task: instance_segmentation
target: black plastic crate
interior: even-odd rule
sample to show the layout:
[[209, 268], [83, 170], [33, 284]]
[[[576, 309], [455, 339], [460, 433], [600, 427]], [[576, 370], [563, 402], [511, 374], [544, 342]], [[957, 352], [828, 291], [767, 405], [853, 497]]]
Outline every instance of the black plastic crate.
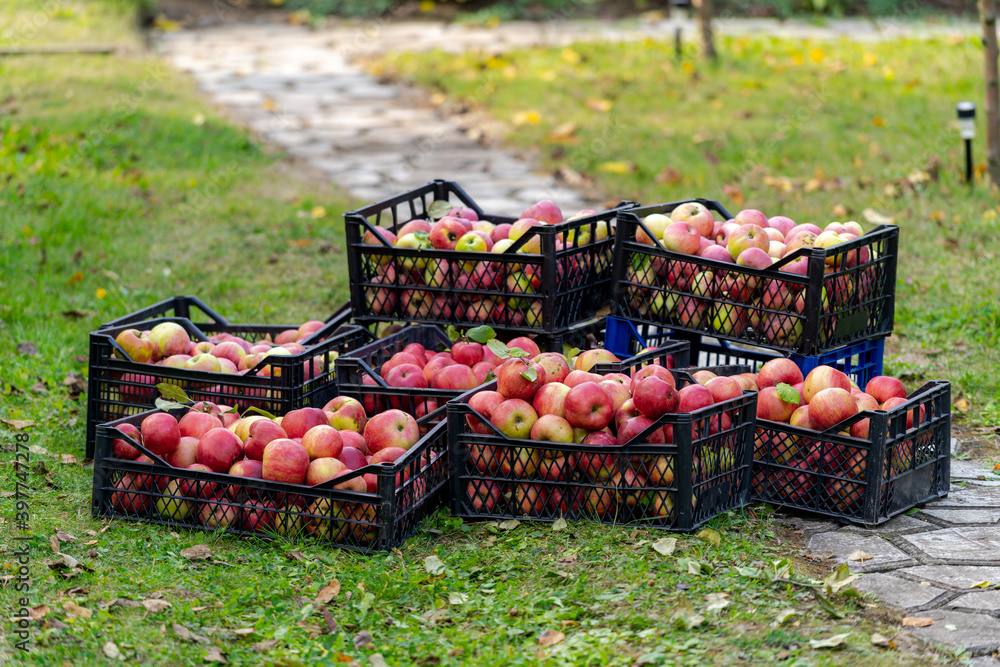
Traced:
[[[560, 224], [533, 228], [503, 253], [396, 248], [380, 237], [376, 243], [363, 243], [364, 235], [379, 226], [394, 232], [411, 219], [429, 219], [429, 208], [434, 201], [448, 201], [474, 210], [480, 218], [496, 223], [514, 223], [514, 217], [486, 214], [457, 183], [437, 179], [421, 187], [345, 214], [352, 311], [359, 322], [399, 321], [473, 326], [484, 324], [525, 333], [558, 333], [590, 317], [609, 304], [613, 274], [614, 223], [618, 209], [636, 205], [625, 201], [614, 209]], [[484, 282], [461, 280], [463, 262], [474, 262], [492, 272]], [[588, 244], [557, 249], [557, 242], [590, 236]], [[520, 254], [516, 251], [537, 237], [541, 252]], [[608, 236], [597, 241], [599, 228], [604, 228]], [[439, 270], [427, 270], [428, 263]]]
[[[801, 355], [817, 355], [852, 343], [890, 334], [893, 327], [899, 227], [883, 224], [859, 238], [827, 249], [803, 248], [766, 269], [758, 269], [667, 251], [660, 244], [648, 245], [636, 242], [636, 232], [641, 228], [651, 235], [641, 220], [652, 213], [666, 214], [685, 202], [696, 201], [726, 219], [733, 217], [716, 201], [698, 199], [619, 211], [615, 247], [615, 274], [612, 315]], [[720, 276], [744, 281], [745, 286], [722, 294], [714, 285]], [[807, 276], [779, 270], [799, 257], [808, 257]], [[867, 254], [870, 260], [863, 264], [857, 260]]]
[[[411, 343], [419, 343], [427, 349], [444, 350], [450, 348], [453, 343], [443, 329], [432, 325], [414, 325], [364, 346], [340, 357], [336, 362], [339, 393], [359, 399], [369, 414], [392, 408], [400, 409], [423, 421], [429, 415], [427, 423], [437, 423], [445, 418], [447, 403], [462, 395], [465, 391], [433, 388], [412, 389], [388, 386], [379, 372], [384, 363]], [[684, 341], [666, 341], [663, 347], [642, 354], [636, 349], [633, 357], [618, 363], [597, 364], [592, 370], [597, 373], [612, 373], [656, 363], [679, 368], [687, 367], [689, 359], [688, 343]], [[588, 337], [599, 333], [603, 338], [603, 319], [567, 336], [572, 345], [589, 343]], [[503, 340], [509, 340], [510, 332], [502, 332], [499, 337]]]
[[[950, 382], [934, 380], [910, 394], [907, 402], [888, 411], [865, 411], [822, 433], [784, 423], [757, 419], [753, 458], [752, 499], [807, 511], [846, 521], [868, 525], [878, 524], [921, 503], [947, 495], [950, 486], [951, 424]], [[865, 439], [844, 435], [844, 431], [865, 419], [869, 419], [869, 436]], [[713, 369], [718, 375], [732, 375], [739, 371]], [[912, 427], [907, 429], [908, 415], [911, 411]]]
[[[92, 501], [92, 516], [162, 524], [167, 526], [206, 530], [224, 529], [231, 534], [282, 537], [294, 541], [310, 537], [338, 547], [366, 552], [387, 551], [402, 544], [415, 531], [421, 520], [442, 505], [449, 473], [446, 425], [434, 426], [399, 462], [370, 465], [314, 487], [174, 468], [117, 429], [125, 423], [138, 427], [146, 416], [159, 411], [151, 411], [98, 426]], [[152, 464], [113, 458], [113, 440], [122, 439], [153, 460]], [[367, 474], [377, 476], [377, 487], [374, 493], [337, 489], [332, 487]]]
[[[509, 439], [468, 405], [476, 391], [495, 390], [495, 381], [448, 403], [449, 440], [453, 470], [451, 485], [452, 514], [466, 518], [491, 519], [527, 518], [540, 521], [592, 519], [611, 524], [635, 524], [676, 531], [691, 531], [724, 511], [745, 506], [750, 500], [750, 480], [757, 394], [753, 392], [689, 413], [665, 415], [636, 437], [641, 441], [657, 429], [672, 425], [674, 443], [602, 446]], [[480, 419], [491, 432], [485, 435], [470, 430], [467, 417]], [[695, 382], [685, 371], [674, 371], [679, 388]]]
[[[86, 455], [93, 458], [97, 424], [151, 409], [159, 395], [155, 385], [163, 382], [179, 386], [194, 400], [204, 400], [239, 408], [257, 407], [277, 415], [315, 403], [322, 404], [337, 395], [334, 360], [340, 355], [360, 347], [371, 340], [371, 334], [362, 327], [341, 324], [339, 315], [334, 317], [310, 338], [314, 341], [305, 351], [287, 356], [271, 356], [243, 375], [173, 368], [132, 361], [114, 340], [121, 331], [138, 327], [150, 328], [162, 322], [173, 321], [183, 326], [194, 340], [206, 340], [209, 335], [226, 332], [255, 342], [273, 336], [291, 327], [279, 325], [231, 324], [224, 320], [195, 325], [188, 319], [179, 317], [146, 319], [147, 312], [142, 311], [135, 317], [129, 316], [90, 334]], [[255, 371], [266, 366], [272, 367], [270, 376], [258, 376]], [[178, 303], [190, 305], [197, 300], [192, 297], [179, 297]]]

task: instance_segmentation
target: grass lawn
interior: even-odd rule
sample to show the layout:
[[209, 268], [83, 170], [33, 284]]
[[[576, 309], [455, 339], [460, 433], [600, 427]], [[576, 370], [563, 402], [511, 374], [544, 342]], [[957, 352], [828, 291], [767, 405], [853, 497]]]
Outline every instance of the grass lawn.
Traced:
[[[651, 547], [663, 534], [583, 523], [555, 533], [549, 525], [521, 524], [512, 530], [451, 520], [442, 512], [397, 552], [366, 557], [305, 543], [270, 542], [118, 521], [107, 524], [90, 517], [92, 467], [61, 456], [82, 457], [86, 405], [63, 385], [69, 373], [86, 373], [87, 333], [106, 320], [172, 294], [196, 294], [234, 321], [294, 322], [327, 314], [347, 296], [339, 214], [352, 204], [327, 185], [288, 173], [279, 161], [210, 110], [190, 83], [144, 55], [103, 57], [27, 57], [0, 62], [0, 375], [2, 419], [34, 422], [21, 432], [1, 424], [4, 511], [0, 517], [0, 606], [10, 618], [26, 599], [34, 614], [30, 655], [18, 654], [11, 624], [0, 637], [0, 660], [14, 664], [81, 666], [123, 660], [129, 664], [198, 665], [224, 654], [230, 664], [320, 665], [325, 664], [459, 665], [810, 664], [920, 665], [945, 663], [949, 657], [900, 642], [899, 651], [885, 651], [870, 643], [872, 632], [895, 636], [899, 618], [855, 597], [835, 596], [826, 611], [803, 582], [828, 572], [797, 560], [789, 572], [784, 556], [802, 547], [762, 510], [730, 514], [712, 522], [720, 544], [680, 535], [674, 552], [665, 556]], [[123, 2], [79, 1], [68, 15], [52, 15], [49, 34], [84, 42], [112, 39], [134, 44]], [[16, 528], [13, 501], [15, 435], [27, 435], [31, 450], [30, 535]], [[15, 551], [30, 546], [30, 591], [17, 591]], [[21, 0], [0, 6], [0, 25], [8, 25], [41, 5]], [[183, 548], [209, 543], [212, 559], [191, 561], [181, 555]], [[334, 579], [342, 591], [327, 604], [314, 601], [319, 591]], [[57, 550], [79, 561], [80, 568], [52, 569]], [[846, 634], [839, 649], [813, 648], [809, 642]], [[446, 565], [443, 574], [430, 574], [424, 560], [434, 554]], [[39, 349], [35, 356], [16, 349], [25, 340]], [[623, 176], [622, 191], [639, 186]]]
[[[886, 366], [916, 388], [926, 379], [951, 379], [954, 397], [969, 400], [971, 424], [1000, 425], [1000, 366], [997, 353], [1000, 274], [995, 239], [1000, 223], [1000, 196], [979, 182], [973, 189], [961, 182], [964, 154], [955, 124], [955, 102], [983, 99], [982, 53], [975, 40], [908, 41], [874, 44], [737, 38], [720, 40], [720, 63], [714, 67], [703, 63], [692, 45], [678, 61], [668, 40], [629, 44], [580, 44], [569, 48], [522, 50], [495, 57], [485, 53], [391, 55], [370, 66], [377, 74], [413, 80], [452, 101], [487, 110], [509, 124], [508, 142], [532, 152], [551, 170], [568, 170], [595, 179], [609, 199], [629, 198], [648, 204], [694, 197], [717, 199], [733, 213], [747, 207], [823, 225], [833, 220], [856, 219], [865, 226], [885, 215], [901, 226], [895, 332]], [[977, 161], [984, 160], [983, 140], [979, 139]]]

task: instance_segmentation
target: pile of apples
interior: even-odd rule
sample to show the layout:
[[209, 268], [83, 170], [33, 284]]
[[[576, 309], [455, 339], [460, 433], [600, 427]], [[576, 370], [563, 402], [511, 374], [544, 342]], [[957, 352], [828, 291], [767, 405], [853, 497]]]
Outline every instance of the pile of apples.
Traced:
[[[863, 485], [849, 480], [865, 481], [868, 450], [822, 441], [819, 435], [856, 415], [873, 410], [889, 411], [907, 402], [905, 387], [899, 379], [885, 375], [873, 377], [863, 390], [846, 374], [830, 366], [819, 366], [805, 375], [791, 359], [777, 358], [764, 363], [755, 377], [758, 388], [757, 419], [817, 431], [817, 438], [800, 437], [759, 421], [755, 449], [754, 485], [761, 494], [766, 484], [771, 496], [776, 495], [782, 500], [801, 503], [814, 496], [819, 483], [829, 503], [843, 511], [855, 511], [863, 498]], [[913, 440], [906, 440], [889, 453], [887, 463], [893, 476], [900, 474], [908, 468], [913, 454]], [[864, 418], [840, 430], [837, 434], [868, 441], [870, 419]], [[906, 429], [913, 428], [916, 409], [911, 409], [906, 415]], [[925, 414], [925, 406], [920, 406], [918, 424]], [[766, 463], [777, 463], [787, 468], [770, 467]]]
[[[587, 361], [578, 356], [574, 369], [557, 353], [544, 353], [532, 360], [514, 359], [505, 360], [497, 370], [497, 391], [483, 390], [470, 397], [469, 406], [476, 414], [466, 416], [466, 427], [476, 434], [495, 434], [495, 430], [515, 441], [506, 446], [469, 444], [468, 472], [501, 479], [469, 481], [465, 493], [475, 511], [487, 513], [513, 506], [516, 513], [536, 517], [582, 513], [602, 519], [672, 516], [674, 504], [673, 491], [663, 489], [674, 484], [674, 457], [655, 453], [631, 456], [624, 462], [618, 446], [637, 442], [664, 444], [673, 442], [673, 425], [662, 425], [661, 417], [677, 413], [690, 413], [743, 395], [743, 388], [732, 378], [718, 378], [707, 385], [691, 384], [680, 389], [668, 367], [653, 363], [626, 373], [595, 374], [588, 371]], [[696, 484], [735, 468], [735, 452], [719, 437], [719, 447], [701, 447], [692, 474]], [[720, 434], [732, 428], [732, 417], [725, 411], [705, 420], [708, 435]], [[564, 452], [558, 445], [571, 443], [613, 448], [606, 454]], [[616, 359], [609, 351], [602, 351], [607, 362]], [[578, 485], [559, 485], [552, 482], [578, 482]]]
[[[394, 231], [381, 226], [365, 233], [362, 242], [382, 247], [380, 238], [393, 247], [417, 250], [450, 250], [483, 254], [480, 260], [455, 260], [418, 257], [393, 258], [387, 255], [378, 259], [380, 266], [367, 267], [374, 274], [369, 282], [400, 287], [453, 287], [460, 290], [499, 291], [509, 294], [535, 294], [540, 288], [540, 266], [536, 264], [514, 264], [491, 261], [490, 253], [505, 253], [533, 227], [558, 224], [596, 214], [592, 209], [582, 210], [565, 219], [559, 207], [550, 200], [542, 200], [524, 210], [516, 222], [497, 224], [480, 219], [474, 209], [454, 208], [438, 220], [412, 219]], [[513, 296], [507, 298], [466, 293], [442, 293], [415, 289], [399, 290], [371, 286], [365, 290], [365, 303], [373, 314], [415, 319], [430, 319], [536, 327], [542, 324], [542, 302]], [[556, 239], [556, 249], [590, 244], [592, 234], [588, 227], [561, 233]], [[536, 233], [515, 252], [523, 254], [541, 253], [541, 238]], [[596, 224], [594, 236], [597, 241], [608, 238], [612, 231], [609, 223], [602, 221]]]
[[[360, 401], [340, 395], [321, 408], [299, 408], [273, 420], [261, 415], [241, 417], [221, 406], [199, 402], [179, 419], [163, 411], [146, 416], [139, 428], [127, 423], [117, 429], [174, 468], [229, 475], [234, 479], [228, 484], [149, 474], [125, 474], [115, 483], [110, 502], [116, 511], [218, 528], [232, 527], [252, 531], [272, 531], [289, 536], [304, 531], [318, 537], [329, 537], [327, 531], [334, 531], [333, 539], [372, 539], [374, 527], [357, 524], [375, 522], [375, 506], [371, 503], [337, 502], [322, 498], [309, 500], [303, 495], [266, 493], [242, 487], [238, 478], [262, 479], [293, 485], [315, 486], [342, 477], [350, 477], [332, 486], [337, 489], [373, 493], [377, 491], [377, 474], [350, 475], [370, 465], [396, 462], [421, 439], [415, 418], [401, 411], [391, 409], [369, 419]], [[154, 463], [125, 439], [114, 439], [112, 458]], [[427, 489], [422, 479], [413, 480], [413, 499], [420, 498]], [[397, 486], [409, 479], [408, 471], [398, 473]], [[345, 520], [330, 525], [329, 516]], [[430, 464], [425, 453], [420, 466]]]
[[[303, 352], [307, 349], [301, 342], [326, 325], [323, 321], [310, 320], [296, 329], [289, 329], [278, 334], [274, 341], [261, 341], [253, 342], [228, 333], [213, 334], [207, 341], [194, 341], [182, 325], [172, 322], [163, 322], [148, 330], [127, 329], [119, 333], [115, 340], [131, 361], [173, 368], [242, 375], [253, 369], [264, 359], [271, 356], [289, 356]], [[322, 371], [323, 357], [316, 357], [312, 363], [312, 369], [306, 364], [308, 378]], [[257, 371], [257, 375], [270, 376], [271, 366], [264, 366]]]
[[[625, 278], [634, 285], [629, 290], [628, 306], [634, 311], [696, 330], [710, 329], [722, 335], [741, 336], [749, 329], [776, 345], [794, 345], [802, 335], [802, 318], [787, 315], [793, 313], [801, 316], [805, 308], [805, 294], [801, 283], [755, 277], [744, 272], [719, 270], [694, 261], [681, 262], [641, 255], [634, 255]], [[668, 251], [754, 269], [766, 269], [802, 248], [829, 248], [861, 237], [865, 233], [857, 222], [831, 222], [822, 230], [815, 224], [798, 224], [784, 216], [766, 217], [762, 212], [752, 209], [742, 210], [730, 221], [717, 221], [707, 208], [696, 202], [679, 205], [669, 215], [651, 214], [642, 220], [652, 236], [639, 226], [635, 240], [639, 243], [653, 246], [658, 242]], [[839, 308], [867, 295], [876, 281], [870, 272], [862, 271], [856, 276], [840, 274], [828, 278], [821, 297], [824, 313]], [[841, 257], [832, 254], [826, 261], [825, 274], [870, 263], [871, 248], [862, 247]], [[804, 276], [808, 274], [809, 257], [800, 257], [777, 267], [778, 271]], [[667, 288], [673, 291], [652, 290], [648, 287]]]

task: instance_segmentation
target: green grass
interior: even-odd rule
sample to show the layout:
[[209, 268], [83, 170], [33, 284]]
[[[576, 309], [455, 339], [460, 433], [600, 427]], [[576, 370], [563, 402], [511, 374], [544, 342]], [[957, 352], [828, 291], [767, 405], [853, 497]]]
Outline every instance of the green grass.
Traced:
[[[328, 313], [347, 297], [339, 214], [352, 204], [326, 186], [294, 177], [244, 133], [221, 120], [196, 94], [190, 81], [141, 56], [20, 58], [0, 63], [0, 174], [10, 174], [0, 184], [0, 404], [3, 418], [35, 422], [21, 432], [0, 425], [0, 463], [4, 470], [0, 576], [16, 574], [14, 550], [30, 546], [31, 590], [16, 591], [16, 581], [0, 580], [0, 606], [9, 619], [26, 602], [45, 618], [32, 625], [31, 655], [16, 654], [11, 624], [0, 637], [0, 659], [17, 665], [107, 664], [111, 641], [129, 664], [200, 665], [217, 648], [235, 665], [338, 665], [380, 653], [388, 664], [495, 665], [535, 664], [596, 665], [741, 663], [907, 665], [937, 664], [949, 658], [903, 645], [902, 651], [884, 651], [869, 644], [870, 633], [895, 634], [898, 619], [854, 598], [835, 598], [839, 619], [826, 614], [805, 586], [768, 579], [797, 537], [783, 533], [763, 510], [729, 514], [713, 521], [721, 545], [681, 536], [675, 554], [662, 556], [650, 547], [663, 534], [583, 523], [555, 533], [548, 525], [522, 524], [510, 532], [482, 524], [465, 524], [440, 513], [395, 553], [364, 556], [306, 543], [270, 542], [121, 521], [106, 523], [89, 515], [93, 468], [60, 456], [83, 457], [85, 402], [69, 395], [63, 381], [69, 373], [86, 373], [87, 333], [109, 319], [173, 294], [195, 293], [235, 321], [293, 322]], [[30, 448], [30, 535], [17, 528], [14, 504], [14, 437], [27, 435]], [[119, 5], [76, 2], [84, 14], [71, 33], [83, 43], [105, 30], [126, 34], [126, 15], [117, 27], [82, 20]], [[333, 578], [343, 590], [327, 607], [333, 632], [314, 597]], [[809, 648], [809, 640], [851, 632], [839, 651]], [[68, 572], [50, 569], [55, 547], [87, 568]], [[180, 551], [202, 542], [212, 545], [213, 559], [189, 562]], [[795, 581], [826, 575], [819, 567], [796, 564]], [[566, 639], [549, 649], [538, 645], [545, 631], [562, 631]], [[429, 575], [424, 559], [435, 554], [446, 564], [444, 575]], [[160, 598], [172, 605], [164, 611], [148, 611], [134, 602]], [[15, 347], [24, 340], [36, 344], [39, 355], [23, 355]], [[717, 612], [708, 610], [709, 594], [732, 603]], [[800, 613], [779, 626], [776, 614], [790, 607]], [[180, 626], [206, 639], [207, 644], [180, 638]], [[90, 611], [89, 618], [75, 616], [71, 603]], [[697, 614], [705, 623], [688, 629]], [[370, 632], [370, 644], [356, 638]]]
[[[995, 238], [1000, 220], [997, 192], [979, 182], [972, 189], [960, 181], [965, 158], [954, 122], [956, 101], [983, 99], [981, 51], [975, 40], [906, 41], [877, 44], [738, 38], [720, 40], [721, 60], [717, 66], [704, 65], [692, 47], [677, 61], [670, 42], [649, 40], [632, 44], [580, 44], [569, 48], [521, 50], [494, 57], [479, 52], [462, 56], [440, 53], [390, 55], [371, 66], [379, 74], [405, 78], [487, 110], [510, 124], [509, 142], [534, 153], [549, 169], [569, 168], [597, 180], [610, 200], [631, 199], [649, 204], [694, 197], [718, 199], [733, 213], [744, 207], [824, 225], [833, 220], [855, 219], [866, 225], [865, 208], [893, 218], [901, 228], [895, 331], [887, 368], [915, 387], [929, 378], [952, 380], [955, 395], [969, 398], [974, 422], [997, 421], [1000, 368], [997, 351], [1000, 318]], [[985, 160], [980, 137], [976, 161]], [[914, 71], [913, 62], [928, 63]]]

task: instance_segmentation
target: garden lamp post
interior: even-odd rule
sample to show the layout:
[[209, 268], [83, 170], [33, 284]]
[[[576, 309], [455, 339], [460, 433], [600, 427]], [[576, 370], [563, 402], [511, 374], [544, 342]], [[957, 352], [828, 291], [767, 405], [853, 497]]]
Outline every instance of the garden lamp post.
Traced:
[[965, 143], [966, 159], [966, 182], [971, 184], [973, 171], [972, 146], [972, 140], [975, 135], [975, 121], [976, 107], [974, 103], [965, 101], [957, 104], [956, 109], [959, 121], [960, 134]]

